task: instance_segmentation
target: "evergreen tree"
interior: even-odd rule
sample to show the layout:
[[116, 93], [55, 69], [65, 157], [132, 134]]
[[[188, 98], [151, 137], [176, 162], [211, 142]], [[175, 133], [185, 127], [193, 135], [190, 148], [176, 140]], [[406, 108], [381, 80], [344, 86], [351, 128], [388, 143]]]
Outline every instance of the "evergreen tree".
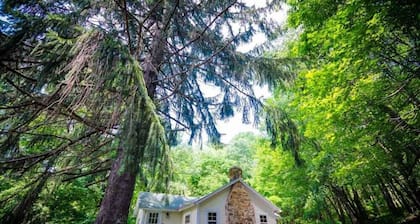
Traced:
[[[169, 178], [166, 139], [172, 144], [178, 130], [184, 129], [190, 131], [190, 141], [199, 138], [206, 132], [212, 142], [218, 142], [220, 137], [215, 124], [215, 120], [233, 116], [234, 107], [241, 106], [244, 122], [250, 122], [249, 115], [258, 113], [260, 103], [253, 96], [252, 85], [256, 84], [253, 78], [260, 61], [255, 54], [243, 54], [235, 50], [239, 44], [249, 42], [256, 31], [263, 31], [270, 39], [275, 38], [276, 27], [267, 21], [263, 22], [265, 12], [279, 6], [274, 1], [263, 8], [250, 7], [239, 1], [129, 1], [4, 1], [1, 10], [6, 19], [1, 28], [1, 87], [2, 94], [1, 123], [1, 169], [5, 171], [6, 185], [18, 181], [22, 192], [15, 197], [7, 193], [2, 200], [4, 204], [3, 219], [9, 222], [23, 222], [35, 214], [14, 212], [23, 206], [25, 211], [30, 210], [44, 186], [62, 181], [70, 181], [80, 177], [90, 176], [92, 182], [101, 182], [110, 168], [107, 188], [96, 223], [122, 223], [126, 222], [136, 178], [139, 174], [142, 183], [150, 189], [156, 177]], [[210, 84], [219, 91], [217, 96], [206, 96], [204, 84]], [[33, 183], [26, 180], [36, 174], [40, 169], [45, 171]], [[111, 155], [116, 157], [114, 161], [110, 161]], [[167, 131], [165, 137], [163, 126]]]

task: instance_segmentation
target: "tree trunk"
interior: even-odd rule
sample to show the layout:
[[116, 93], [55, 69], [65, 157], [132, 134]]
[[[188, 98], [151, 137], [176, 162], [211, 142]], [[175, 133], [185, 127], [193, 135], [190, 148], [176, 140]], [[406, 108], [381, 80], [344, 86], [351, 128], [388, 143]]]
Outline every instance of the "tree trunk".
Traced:
[[[149, 118], [140, 116], [138, 120], [132, 121], [138, 124], [131, 124], [136, 126], [136, 131], [137, 144], [134, 150], [129, 150], [124, 146], [124, 142], [118, 151], [118, 156], [112, 166], [107, 189], [103, 199], [101, 203], [101, 207], [95, 223], [100, 224], [108, 224], [126, 223], [129, 211], [131, 201], [136, 182], [136, 178], [139, 171], [138, 165], [142, 160], [146, 146], [151, 122]], [[149, 19], [154, 25], [151, 29], [153, 33], [153, 38], [150, 51], [142, 65], [143, 74], [148, 96], [153, 100], [155, 99], [157, 75], [163, 60], [165, 42], [164, 31], [161, 30], [162, 23], [158, 20]], [[162, 19], [161, 14], [163, 11], [163, 6], [161, 5], [155, 9], [152, 17]], [[135, 110], [144, 115], [144, 107], [145, 101], [142, 101]], [[121, 137], [127, 139], [123, 140], [133, 142], [129, 139], [131, 135]]]
[[121, 170], [122, 161], [125, 156], [126, 152], [123, 148], [118, 148], [118, 155], [112, 166], [110, 175], [108, 181], [108, 186], [105, 194], [101, 204], [100, 210], [95, 223], [106, 224], [113, 224], [126, 223], [128, 215], [130, 203], [132, 198], [136, 179], [137, 170], [127, 170], [123, 172]]
[[329, 222], [333, 223], [334, 220], [333, 215], [331, 211], [330, 206], [329, 207], [328, 202], [326, 198], [323, 199], [324, 207], [323, 205], [326, 215], [326, 221]]
[[383, 196], [388, 207], [388, 210], [392, 213], [390, 214], [396, 215], [398, 214], [398, 210], [396, 205], [395, 204], [389, 191], [387, 187], [382, 179], [380, 179], [380, 189]]
[[355, 188], [352, 189], [353, 195], [353, 200], [356, 206], [358, 213], [359, 220], [363, 220], [363, 222], [368, 220], [368, 216], [365, 207], [363, 205], [361, 200], [359, 194]]
[[[391, 183], [391, 185], [396, 192], [399, 192], [399, 195], [401, 195], [401, 198], [406, 205], [408, 210], [412, 212], [420, 209], [420, 203], [415, 193], [413, 192], [416, 191], [412, 189], [417, 187], [410, 186], [409, 181], [403, 178], [401, 179], [393, 178], [393, 180]], [[399, 189], [398, 188], [398, 187], [394, 185], [398, 183]]]
[[353, 223], [355, 223], [362, 224], [369, 220], [368, 219], [366, 212], [359, 198], [357, 191], [353, 190], [352, 193], [353, 193], [353, 197], [352, 198], [348, 191], [345, 187], [341, 187], [332, 185], [330, 186], [332, 190], [332, 191], [337, 198], [339, 203], [341, 204], [346, 211], [352, 222]]

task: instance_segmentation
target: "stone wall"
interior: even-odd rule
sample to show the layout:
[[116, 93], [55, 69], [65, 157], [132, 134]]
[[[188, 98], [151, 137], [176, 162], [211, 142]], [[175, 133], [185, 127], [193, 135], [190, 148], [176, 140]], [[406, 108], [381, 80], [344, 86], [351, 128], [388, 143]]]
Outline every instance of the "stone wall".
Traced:
[[245, 186], [240, 182], [238, 182], [232, 185], [228, 196], [225, 208], [226, 216], [226, 224], [256, 224], [255, 218], [255, 214], [253, 206], [247, 190]]

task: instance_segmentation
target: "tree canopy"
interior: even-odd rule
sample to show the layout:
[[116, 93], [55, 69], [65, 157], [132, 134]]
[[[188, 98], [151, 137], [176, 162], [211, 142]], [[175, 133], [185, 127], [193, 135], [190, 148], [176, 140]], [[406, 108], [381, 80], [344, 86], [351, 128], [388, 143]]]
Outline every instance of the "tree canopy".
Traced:
[[[68, 1], [3, 1], [1, 5], [2, 15], [5, 19], [1, 27], [1, 86], [2, 96], [0, 145], [2, 177], [5, 181], [2, 188], [2, 221], [8, 223], [18, 223], [36, 220], [42, 216], [34, 212], [36, 206], [48, 209], [45, 203], [37, 205], [51, 184], [58, 189], [68, 181], [71, 186], [82, 178], [84, 186], [95, 186], [95, 192], [106, 189], [96, 222], [126, 223], [130, 203], [136, 181], [145, 189], [165, 189], [170, 177], [168, 144], [174, 144], [180, 131], [187, 130], [190, 134], [190, 141], [201, 138], [205, 132], [213, 143], [220, 142], [220, 135], [215, 125], [215, 121], [233, 116], [235, 106], [243, 113], [243, 122], [250, 122], [249, 116], [258, 112], [261, 105], [253, 95], [252, 87], [257, 66], [262, 60], [255, 54], [244, 54], [235, 50], [239, 44], [249, 42], [256, 32], [263, 32], [270, 38], [275, 38], [277, 26], [264, 20], [263, 13], [279, 6], [277, 2], [269, 3], [265, 7], [257, 8], [238, 1], [199, 2], [195, 1]], [[219, 91], [217, 96], [209, 96], [202, 90], [209, 84]], [[13, 184], [20, 187], [10, 189]]]
[[[227, 182], [226, 172], [230, 166], [239, 165], [244, 169], [244, 180], [282, 209], [281, 223], [416, 223], [420, 213], [420, 192], [419, 45], [420, 4], [413, 0], [400, 1], [382, 0], [346, 0], [270, 1], [260, 8], [243, 1], [148, 0], [144, 1], [120, 0], [113, 1], [77, 0], [44, 1], [0, 1], [0, 223], [131, 223], [130, 203], [139, 191], [154, 191], [197, 196], [209, 193]], [[241, 134], [227, 145], [219, 144], [221, 135], [216, 126], [218, 120], [230, 118], [240, 111], [244, 123], [257, 123], [262, 112], [267, 135]], [[265, 44], [245, 53], [237, 51], [241, 44], [250, 43], [257, 32], [265, 34], [269, 43], [281, 37], [286, 46], [274, 50]], [[266, 14], [283, 6], [288, 4], [288, 36]], [[268, 84], [274, 96], [262, 102], [254, 96], [253, 85]], [[181, 134], [187, 132], [189, 144], [208, 136], [210, 146], [198, 150], [180, 142]]]
[[[280, 205], [287, 209], [287, 219], [302, 222], [320, 222], [363, 223], [371, 222], [386, 223], [403, 222], [404, 216], [417, 215], [419, 208], [419, 121], [418, 117], [419, 73], [419, 45], [418, 18], [419, 4], [414, 1], [314, 1], [290, 1], [289, 26], [301, 30], [298, 39], [291, 42], [287, 52], [279, 52], [277, 57], [295, 57], [299, 65], [294, 67], [297, 77], [289, 88], [278, 89], [273, 100], [267, 103], [268, 126], [274, 142], [278, 147], [292, 152], [296, 166], [287, 163], [289, 156], [279, 152], [274, 153], [281, 158], [262, 154], [263, 166], [257, 176], [278, 175], [283, 179], [266, 182], [262, 177], [258, 177], [262, 186], [273, 186], [268, 193], [279, 197]], [[296, 183], [296, 191], [287, 192]], [[281, 182], [287, 183], [283, 185], [274, 185]], [[290, 196], [294, 201], [286, 201]]]

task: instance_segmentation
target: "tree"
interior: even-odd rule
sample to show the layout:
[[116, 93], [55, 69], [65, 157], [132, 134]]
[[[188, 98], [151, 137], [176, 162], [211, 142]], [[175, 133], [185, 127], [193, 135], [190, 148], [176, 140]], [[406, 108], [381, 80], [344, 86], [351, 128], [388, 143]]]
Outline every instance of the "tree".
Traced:
[[[12, 178], [16, 171], [23, 168], [27, 176], [41, 168], [43, 162], [52, 163], [47, 167], [54, 167], [54, 176], [60, 179], [69, 175], [74, 177], [98, 174], [99, 181], [110, 168], [107, 188], [96, 223], [124, 223], [127, 218], [128, 210], [137, 174], [144, 184], [149, 184], [151, 178], [162, 177], [167, 179], [169, 174], [166, 142], [161, 122], [167, 131], [167, 139], [172, 143], [178, 130], [185, 129], [190, 131], [192, 140], [207, 132], [212, 142], [219, 142], [220, 136], [215, 125], [215, 119], [233, 116], [233, 106], [241, 106], [245, 123], [249, 121], [249, 112], [258, 112], [258, 101], [252, 95], [253, 76], [257, 62], [250, 61], [255, 55], [242, 54], [236, 51], [238, 44], [250, 41], [253, 34], [259, 30], [273, 38], [274, 24], [262, 23], [263, 13], [278, 5], [271, 3], [264, 8], [249, 7], [245, 3], [234, 1], [200, 2], [191, 1], [61, 1], [57, 2], [5, 1], [1, 7], [8, 20], [2, 27], [1, 61], [3, 82], [1, 89], [4, 93], [2, 113], [2, 169], [9, 171], [7, 178]], [[204, 83], [210, 83], [221, 91], [218, 97], [209, 97], [203, 91]], [[24, 205], [29, 209], [36, 199], [32, 196], [31, 203]], [[32, 151], [35, 143], [39, 145], [39, 150]], [[111, 167], [110, 155], [116, 157]], [[239, 24], [241, 28], [237, 31], [233, 24]]]
[[[290, 44], [288, 57], [301, 59], [293, 88], [280, 90], [275, 99], [268, 107], [268, 112], [277, 116], [269, 117], [274, 140], [286, 149], [291, 149], [296, 160], [313, 180], [310, 193], [315, 196], [313, 189], [323, 189], [323, 194], [316, 200], [306, 202], [304, 209], [317, 215], [307, 218], [318, 220], [326, 220], [329, 215], [343, 223], [386, 222], [398, 222], [402, 216], [418, 211], [419, 154], [418, 119], [418, 103], [416, 98], [420, 84], [418, 75], [418, 25], [412, 22], [417, 15], [419, 4], [413, 1], [358, 1], [289, 1], [291, 6], [289, 26], [303, 28], [298, 39]], [[318, 207], [327, 209], [310, 209]], [[329, 211], [327, 215], [321, 211]]]
[[243, 171], [243, 179], [248, 182], [253, 179], [255, 160], [254, 162], [255, 144], [258, 137], [251, 133], [240, 133], [231, 140], [227, 145], [222, 147], [218, 146], [206, 146], [202, 149], [198, 149], [190, 146], [180, 145], [171, 150], [171, 158], [175, 161], [173, 165], [174, 173], [174, 177], [169, 186], [169, 193], [191, 196], [202, 196], [210, 193], [214, 191], [218, 188], [229, 182], [228, 171], [232, 166], [239, 166]]

